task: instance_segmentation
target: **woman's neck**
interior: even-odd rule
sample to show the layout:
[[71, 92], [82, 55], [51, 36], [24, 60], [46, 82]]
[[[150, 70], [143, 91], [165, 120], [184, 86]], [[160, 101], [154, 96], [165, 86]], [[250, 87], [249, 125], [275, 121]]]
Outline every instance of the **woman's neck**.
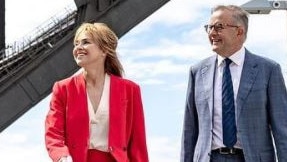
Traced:
[[104, 82], [105, 78], [105, 71], [103, 70], [88, 70], [90, 71], [84, 70], [84, 76], [87, 84], [94, 87], [102, 86]]

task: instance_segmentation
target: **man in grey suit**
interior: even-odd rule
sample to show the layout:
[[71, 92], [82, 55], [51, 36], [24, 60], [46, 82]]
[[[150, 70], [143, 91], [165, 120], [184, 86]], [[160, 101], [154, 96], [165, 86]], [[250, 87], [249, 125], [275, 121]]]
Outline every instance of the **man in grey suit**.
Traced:
[[276, 162], [287, 162], [287, 94], [283, 76], [281, 70], [280, 65], [272, 60], [255, 55], [248, 51], [243, 45], [246, 39], [248, 27], [248, 13], [237, 6], [231, 5], [226, 6], [222, 5], [213, 8], [211, 17], [209, 23], [205, 28], [213, 50], [217, 54], [202, 61], [191, 68], [190, 72], [184, 118], [181, 157], [181, 162]]

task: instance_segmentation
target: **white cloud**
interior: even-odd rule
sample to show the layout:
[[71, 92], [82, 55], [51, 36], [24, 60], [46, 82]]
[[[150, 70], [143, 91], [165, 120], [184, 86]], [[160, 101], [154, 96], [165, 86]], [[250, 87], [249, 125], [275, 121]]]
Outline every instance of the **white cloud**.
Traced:
[[[0, 139], [9, 145], [13, 145], [20, 144], [20, 145], [26, 142], [27, 141], [27, 137], [23, 134], [13, 133], [7, 133], [3, 132], [5, 133], [1, 134]], [[0, 148], [3, 147], [1, 144]]]
[[1, 154], [0, 152], [1, 157], [1, 161], [8, 161], [12, 162], [21, 161], [27, 161], [34, 162], [38, 161], [45, 162], [51, 162], [51, 161], [48, 156], [47, 158], [47, 154], [46, 150], [43, 149], [42, 145], [40, 145], [34, 144], [34, 145], [30, 147], [20, 146], [6, 147], [5, 149], [1, 149]]
[[[183, 91], [185, 95], [185, 92], [187, 88], [187, 83], [189, 83], [185, 80], [182, 80], [184, 81], [178, 84], [174, 84], [172, 87], [174, 90]], [[187, 76], [188, 76], [187, 72], [186, 75]]]
[[160, 77], [164, 75], [168, 76], [169, 75], [174, 75], [185, 74], [190, 65], [186, 64], [181, 64], [173, 62], [172, 59], [167, 59], [144, 61], [129, 59], [127, 59], [123, 61], [123, 65], [126, 70], [126, 76], [129, 78], [137, 78], [137, 80], [141, 80], [145, 82], [144, 80], [148, 80], [152, 79], [153, 80], [157, 80], [156, 84], [160, 83], [164, 83], [166, 81], [158, 81], [163, 79], [154, 79], [153, 77], [159, 78]]
[[196, 23], [206, 16], [206, 14], [202, 12], [204, 8], [205, 9], [208, 9], [208, 14], [210, 9], [210, 8], [218, 4], [231, 4], [240, 5], [244, 3], [249, 0], [236, 0], [238, 1], [230, 0], [215, 0], [217, 1], [211, 0], [195, 1], [189, 0], [170, 0], [167, 4], [162, 7], [150, 16], [145, 21], [141, 23], [134, 29], [132, 29], [134, 34], [137, 34], [141, 32], [145, 32], [148, 30], [152, 30], [153, 25], [158, 24], [170, 26], [177, 26], [184, 25], [190, 23]]
[[286, 11], [273, 11], [269, 14], [265, 15], [250, 15], [250, 22], [248, 36], [247, 42], [251, 44], [255, 44], [255, 43], [259, 46], [263, 45], [268, 43], [268, 46], [272, 46], [272, 43], [276, 45], [276, 41], [279, 44], [285, 43], [286, 46], [287, 36], [287, 30], [286, 26], [287, 24], [286, 17], [284, 17], [284, 15], [286, 16]]
[[141, 83], [143, 85], [161, 85], [165, 83], [161, 80], [157, 79], [146, 79], [142, 81], [139, 81], [139, 83]]
[[6, 1], [6, 8], [5, 12], [6, 20], [5, 26], [6, 32], [6, 43], [12, 44], [15, 41], [22, 40], [22, 38], [35, 33], [35, 29], [44, 23], [51, 19], [52, 16], [61, 15], [69, 8], [75, 8], [74, 0], [49, 0], [49, 3], [45, 3], [48, 1], [42, 0], [36, 0], [38, 1], [32, 0], [21, 1], [15, 0]]
[[[157, 44], [153, 46], [142, 47], [142, 48], [135, 50], [130, 51], [126, 50], [126, 54], [129, 54], [129, 57], [139, 58], [146, 57], [160, 57], [164, 59], [168, 58], [173, 59], [184, 59], [182, 60], [191, 59], [200, 59], [205, 56], [206, 57], [210, 52], [207, 47], [209, 47], [209, 44], [205, 45], [201, 44], [196, 44], [192, 43], [192, 37], [190, 41], [183, 42], [178, 39], [174, 40], [168, 39], [163, 39]], [[182, 38], [185, 39], [190, 39], [188, 38]]]
[[51, 162], [51, 161], [47, 155], [47, 154], [46, 150], [43, 149], [43, 145], [37, 144], [33, 144], [33, 146], [28, 147], [21, 145], [12, 145], [14, 146], [5, 145], [5, 149], [0, 149], [1, 150], [0, 154], [1, 158], [1, 161], [14, 162], [24, 161], [27, 162]]
[[[30, 120], [32, 116], [29, 117], [30, 113], [26, 113], [24, 117], [25, 119], [22, 118], [16, 121], [15, 124], [9, 127], [4, 131], [0, 135], [0, 153], [1, 161], [9, 161], [11, 162], [22, 161], [39, 162], [37, 161], [45, 162], [49, 162], [51, 161], [48, 156], [47, 152], [45, 148], [44, 139], [44, 132], [43, 123], [38, 120], [43, 119], [42, 117], [37, 120]], [[33, 110], [32, 112], [34, 119], [36, 115], [37, 117], [38, 110]], [[24, 130], [23, 128], [24, 125]]]
[[180, 151], [180, 140], [167, 137], [155, 136], [151, 136], [149, 141], [148, 142], [148, 148], [150, 160], [150, 162], [174, 162], [179, 161]]

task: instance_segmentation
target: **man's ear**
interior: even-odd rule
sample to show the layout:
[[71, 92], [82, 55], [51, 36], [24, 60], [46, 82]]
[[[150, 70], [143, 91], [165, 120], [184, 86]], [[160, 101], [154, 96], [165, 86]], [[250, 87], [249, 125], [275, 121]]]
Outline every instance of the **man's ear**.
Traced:
[[239, 27], [238, 30], [238, 34], [236, 35], [240, 36], [244, 35], [244, 29], [241, 27]]

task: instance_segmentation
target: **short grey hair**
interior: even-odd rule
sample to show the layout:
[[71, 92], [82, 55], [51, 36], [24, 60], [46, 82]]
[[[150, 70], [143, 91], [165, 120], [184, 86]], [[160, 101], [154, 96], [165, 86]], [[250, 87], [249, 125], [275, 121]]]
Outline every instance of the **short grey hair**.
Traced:
[[245, 34], [245, 40], [247, 37], [248, 25], [249, 17], [249, 13], [240, 7], [235, 5], [218, 5], [213, 8], [212, 7], [211, 13], [212, 13], [219, 10], [227, 10], [232, 12], [234, 14], [232, 15], [235, 21], [240, 24], [244, 26], [245, 31], [244, 36]]

